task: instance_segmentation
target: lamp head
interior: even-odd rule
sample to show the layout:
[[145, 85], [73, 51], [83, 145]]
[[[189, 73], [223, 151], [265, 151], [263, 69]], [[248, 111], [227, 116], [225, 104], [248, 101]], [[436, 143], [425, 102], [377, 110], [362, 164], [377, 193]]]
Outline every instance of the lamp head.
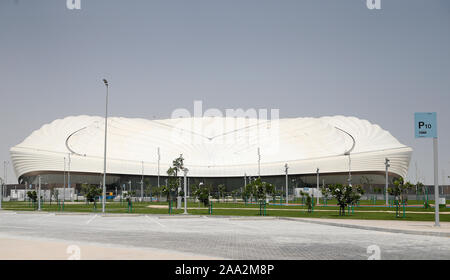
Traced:
[[109, 85], [107, 80], [105, 79], [103, 79], [103, 81], [106, 87], [107, 86], [108, 88]]

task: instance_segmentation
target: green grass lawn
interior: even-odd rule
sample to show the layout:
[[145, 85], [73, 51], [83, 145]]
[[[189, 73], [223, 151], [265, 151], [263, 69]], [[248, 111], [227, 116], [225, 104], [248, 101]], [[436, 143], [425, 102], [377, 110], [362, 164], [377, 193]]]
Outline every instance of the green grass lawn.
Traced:
[[[338, 207], [326, 206], [320, 206], [316, 207], [314, 213], [306, 213], [304, 206], [291, 206], [269, 205], [266, 209], [267, 216], [278, 217], [300, 217], [321, 218], [344, 219], [365, 219], [388, 220], [434, 221], [434, 208], [427, 209], [421, 208], [406, 208], [406, 218], [396, 218], [394, 213], [386, 213], [382, 211], [395, 211], [395, 208], [381, 207], [355, 207], [354, 214], [350, 214], [345, 216], [338, 216]], [[259, 206], [254, 204], [236, 203], [218, 203], [213, 203], [213, 215], [236, 216], [259, 216]], [[131, 213], [138, 214], [168, 214], [168, 208], [150, 208], [149, 205], [162, 205], [166, 206], [167, 202], [154, 202], [150, 203], [146, 202], [140, 203], [134, 201]], [[101, 213], [101, 203], [97, 203], [97, 208], [95, 212], [92, 203], [88, 204], [82, 203], [74, 204], [66, 203], [64, 206], [64, 212], [93, 213]], [[35, 211], [35, 208], [29, 202], [3, 202], [3, 209], [17, 211]], [[107, 202], [106, 209], [106, 213], [128, 213], [127, 203], [113, 202]], [[190, 214], [201, 215], [209, 215], [207, 208], [197, 203], [189, 202], [188, 205]], [[61, 212], [56, 203], [52, 201], [52, 204], [45, 202], [42, 206], [42, 211], [53, 212]], [[440, 221], [450, 221], [450, 215], [440, 215]], [[173, 209], [172, 214], [182, 214], [183, 210], [179, 210]], [[442, 212], [448, 212], [448, 209], [441, 209]], [[409, 212], [424, 212], [422, 213], [407, 213]], [[402, 212], [400, 208], [400, 216], [402, 216]], [[375, 211], [373, 212], [362, 212], [364, 211]], [[219, 209], [221, 208], [230, 208], [228, 209]]]

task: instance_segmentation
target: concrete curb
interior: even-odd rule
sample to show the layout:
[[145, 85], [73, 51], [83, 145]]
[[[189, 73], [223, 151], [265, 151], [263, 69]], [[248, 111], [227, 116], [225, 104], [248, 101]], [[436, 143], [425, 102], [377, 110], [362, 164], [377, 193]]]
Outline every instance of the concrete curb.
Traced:
[[376, 231], [394, 233], [399, 233], [417, 235], [433, 236], [444, 237], [450, 237], [450, 233], [442, 232], [419, 231], [411, 230], [393, 229], [368, 226], [356, 225], [345, 224], [329, 222], [319, 221], [304, 220], [300, 218], [296, 218], [280, 217], [281, 220], [287, 220], [301, 222], [316, 224], [341, 227], [352, 228], [365, 230]]

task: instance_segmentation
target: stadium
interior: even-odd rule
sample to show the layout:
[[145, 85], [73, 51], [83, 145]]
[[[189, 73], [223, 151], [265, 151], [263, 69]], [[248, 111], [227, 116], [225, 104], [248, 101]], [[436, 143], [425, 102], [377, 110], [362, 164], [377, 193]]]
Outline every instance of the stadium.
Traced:
[[[142, 182], [146, 187], [164, 185], [167, 177], [166, 172], [173, 160], [183, 154], [189, 185], [202, 183], [213, 185], [224, 184], [227, 190], [240, 189], [249, 180], [258, 176], [280, 188], [285, 186], [286, 172], [288, 176], [289, 188], [316, 187], [318, 176], [321, 184], [348, 183], [358, 184], [366, 180], [380, 185], [385, 183], [385, 158], [390, 159], [389, 182], [398, 177], [405, 177], [413, 149], [402, 144], [387, 131], [372, 123], [353, 117], [334, 116], [315, 118], [286, 118], [274, 120], [260, 119], [215, 117], [187, 118], [153, 120], [116, 117], [108, 118], [107, 163], [106, 189], [112, 192], [125, 186], [140, 191]], [[35, 131], [22, 142], [10, 149], [11, 158], [19, 183], [27, 185], [36, 184], [39, 175], [45, 185], [60, 187], [70, 181], [70, 187], [79, 189], [83, 183], [101, 185], [103, 170], [104, 130], [105, 121], [103, 117], [89, 116], [75, 116], [56, 120]]]

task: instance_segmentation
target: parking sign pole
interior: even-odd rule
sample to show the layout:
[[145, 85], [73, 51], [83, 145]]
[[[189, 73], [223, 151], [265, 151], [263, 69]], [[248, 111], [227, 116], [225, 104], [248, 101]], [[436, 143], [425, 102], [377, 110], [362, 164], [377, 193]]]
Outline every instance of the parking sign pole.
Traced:
[[415, 138], [433, 138], [433, 147], [434, 169], [434, 176], [435, 208], [435, 226], [438, 227], [440, 226], [439, 219], [439, 193], [438, 170], [438, 143], [437, 120], [437, 116], [436, 111], [432, 113], [415, 113]]
[[440, 226], [439, 215], [439, 192], [438, 173], [438, 142], [437, 137], [433, 137], [433, 143], [434, 163], [434, 173], [435, 201], [435, 226], [438, 227]]

